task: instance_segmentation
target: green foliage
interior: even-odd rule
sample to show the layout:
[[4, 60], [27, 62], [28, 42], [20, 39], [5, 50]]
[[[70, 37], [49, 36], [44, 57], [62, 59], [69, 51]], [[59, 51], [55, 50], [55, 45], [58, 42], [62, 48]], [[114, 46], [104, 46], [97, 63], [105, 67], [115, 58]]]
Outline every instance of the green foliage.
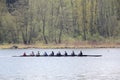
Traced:
[[103, 37], [98, 34], [94, 34], [91, 36], [92, 35], [87, 36], [87, 40], [90, 41], [94, 41], [95, 42], [99, 41], [100, 42], [104, 40], [104, 37]]
[[120, 19], [119, 21], [120, 15], [119, 17], [120, 11], [120, 6], [119, 4], [120, 0], [114, 0], [116, 1], [110, 0], [17, 0], [16, 2], [8, 4], [9, 2], [6, 4], [5, 0], [0, 0], [0, 43], [17, 43], [32, 44], [37, 42], [41, 42], [46, 44], [50, 43], [54, 43], [71, 42], [84, 40], [91, 41], [103, 41], [112, 37], [114, 39], [119, 39], [120, 33]]

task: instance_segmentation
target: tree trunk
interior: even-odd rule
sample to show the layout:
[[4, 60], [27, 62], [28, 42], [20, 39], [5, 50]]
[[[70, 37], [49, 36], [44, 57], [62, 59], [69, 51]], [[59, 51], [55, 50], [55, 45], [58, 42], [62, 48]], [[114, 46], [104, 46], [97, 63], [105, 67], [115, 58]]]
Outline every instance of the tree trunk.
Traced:
[[63, 8], [62, 4], [63, 6], [63, 2], [64, 1], [60, 0], [61, 13], [60, 22], [60, 29], [59, 38], [58, 42], [61, 43], [62, 41], [62, 36], [64, 24], [63, 21], [64, 23], [64, 13]]
[[46, 20], [45, 19], [45, 15], [43, 15], [43, 20], [42, 18], [43, 26], [43, 37], [46, 45], [47, 43], [48, 45], [48, 43], [45, 33], [45, 24]]
[[90, 11], [91, 15], [90, 22], [90, 33], [92, 37], [94, 33], [93, 25], [94, 27], [93, 22], [93, 16], [94, 6], [94, 2], [95, 1], [91, 0], [91, 6]]
[[83, 3], [82, 8], [83, 6], [82, 10], [83, 14], [83, 20], [82, 18], [83, 22], [83, 39], [86, 40], [86, 22], [87, 24], [86, 15], [86, 0], [81, 1], [83, 2], [82, 5]]

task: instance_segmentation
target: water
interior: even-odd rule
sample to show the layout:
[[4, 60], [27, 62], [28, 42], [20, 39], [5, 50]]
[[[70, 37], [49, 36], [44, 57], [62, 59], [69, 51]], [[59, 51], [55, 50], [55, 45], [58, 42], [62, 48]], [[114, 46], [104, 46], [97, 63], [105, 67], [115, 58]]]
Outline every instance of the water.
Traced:
[[[16, 49], [18, 50], [10, 49], [0, 50], [0, 80], [120, 80], [120, 49], [118, 48], [113, 48], [115, 49], [109, 48], [105, 48], [107, 49]], [[50, 54], [52, 50], [53, 51], [56, 53], [59, 51], [62, 53], [64, 53], [64, 51], [67, 51], [70, 55], [72, 51], [75, 51], [76, 54], [80, 52], [80, 50], [82, 50], [84, 54], [97, 54], [104, 55], [101, 57], [57, 57], [59, 58], [55, 57], [11, 57], [15, 55], [20, 55], [25, 52], [29, 54], [33, 51], [36, 53], [39, 51], [40, 51], [42, 55], [45, 51]]]

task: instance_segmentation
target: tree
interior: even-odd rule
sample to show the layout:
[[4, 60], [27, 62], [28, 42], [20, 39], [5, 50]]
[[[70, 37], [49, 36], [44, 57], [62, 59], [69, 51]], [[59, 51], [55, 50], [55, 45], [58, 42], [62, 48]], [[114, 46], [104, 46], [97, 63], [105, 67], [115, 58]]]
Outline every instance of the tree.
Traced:
[[3, 43], [15, 43], [32, 44], [38, 42], [44, 43], [45, 44], [54, 43], [58, 44], [59, 43], [65, 43], [84, 40], [82, 41], [91, 41], [95, 39], [98, 40], [99, 37], [105, 39], [113, 38], [115, 39], [119, 37], [120, 33], [119, 31], [120, 27], [120, 0], [114, 0], [116, 1], [110, 0], [45, 0], [0, 0], [0, 42]]

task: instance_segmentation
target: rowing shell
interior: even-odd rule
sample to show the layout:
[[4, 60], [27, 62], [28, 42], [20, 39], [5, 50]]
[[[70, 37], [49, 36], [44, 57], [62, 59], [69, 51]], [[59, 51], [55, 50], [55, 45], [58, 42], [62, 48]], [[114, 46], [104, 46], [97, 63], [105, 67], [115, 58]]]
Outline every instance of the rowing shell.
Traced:
[[34, 56], [28, 55], [24, 56], [23, 55], [19, 56], [11, 56], [14, 57], [101, 57], [103, 55], [66, 55], [68, 56], [62, 55], [58, 56], [56, 55], [52, 56], [48, 55], [49, 56], [42, 55], [38, 55]]

